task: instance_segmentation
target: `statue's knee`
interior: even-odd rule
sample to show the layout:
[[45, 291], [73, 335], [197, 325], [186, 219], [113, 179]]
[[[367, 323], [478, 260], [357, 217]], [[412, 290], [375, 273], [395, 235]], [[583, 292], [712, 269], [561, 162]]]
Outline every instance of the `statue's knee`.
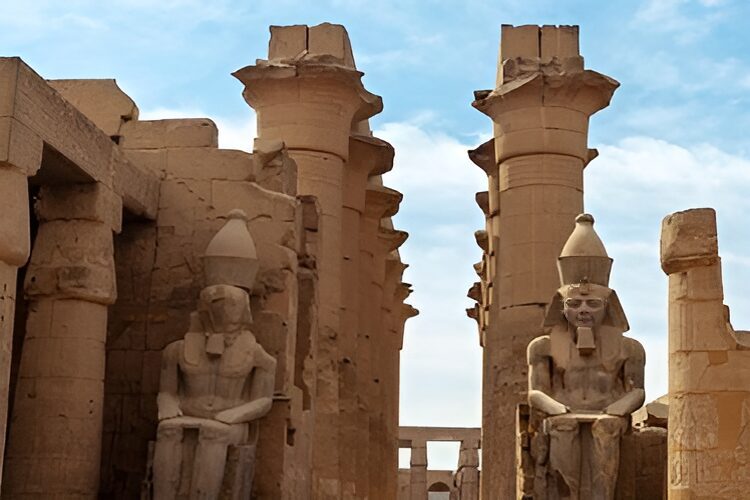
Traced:
[[207, 440], [222, 442], [229, 440], [231, 427], [225, 424], [211, 422], [201, 426], [200, 431], [200, 440]]
[[177, 425], [170, 425], [169, 421], [164, 421], [160, 423], [157, 429], [157, 440], [169, 440], [180, 439], [182, 435], [182, 427]]
[[550, 417], [544, 423], [544, 429], [547, 434], [553, 435], [560, 435], [577, 434], [579, 430], [579, 425], [577, 421], [573, 419]]
[[597, 420], [592, 424], [592, 434], [598, 438], [612, 438], [619, 437], [624, 432], [627, 422], [625, 418], [613, 417], [611, 418], [605, 418]]

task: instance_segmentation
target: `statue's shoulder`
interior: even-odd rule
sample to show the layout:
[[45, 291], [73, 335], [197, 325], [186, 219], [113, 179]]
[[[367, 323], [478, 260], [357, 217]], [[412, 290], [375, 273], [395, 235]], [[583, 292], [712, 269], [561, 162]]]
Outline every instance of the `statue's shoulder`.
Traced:
[[271, 365], [275, 366], [276, 362], [275, 358], [266, 352], [262, 345], [258, 341], [252, 332], [248, 330], [243, 331], [238, 340], [240, 340], [244, 349], [248, 351], [252, 352], [254, 363], [258, 366], [270, 367]]
[[527, 358], [530, 364], [542, 359], [550, 356], [550, 335], [543, 335], [538, 337], [537, 337], [530, 342], [527, 349]]
[[642, 344], [637, 340], [631, 337], [623, 336], [623, 347], [628, 357], [634, 357], [641, 358], [645, 359], [645, 350]]
[[167, 344], [164, 348], [162, 352], [163, 357], [167, 357], [169, 358], [174, 357], [178, 357], [182, 351], [184, 344], [184, 339], [180, 339]]

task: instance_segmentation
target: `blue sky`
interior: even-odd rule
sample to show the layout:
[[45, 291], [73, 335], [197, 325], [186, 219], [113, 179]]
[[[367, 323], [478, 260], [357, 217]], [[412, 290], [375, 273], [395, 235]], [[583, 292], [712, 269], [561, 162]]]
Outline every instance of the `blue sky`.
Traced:
[[[745, 221], [750, 209], [750, 140], [750, 37], [747, 33], [750, 4], [743, 0], [569, 0], [366, 1], [362, 0], [294, 1], [111, 0], [107, 1], [0, 0], [0, 54], [20, 56], [45, 78], [114, 78], [138, 104], [143, 119], [208, 115], [219, 124], [222, 147], [250, 149], [255, 128], [253, 114], [241, 97], [241, 86], [229, 73], [267, 55], [268, 24], [314, 24], [327, 21], [346, 25], [367, 89], [384, 97], [385, 111], [371, 121], [375, 134], [395, 144], [397, 165], [385, 182], [406, 194], [395, 224], [412, 235], [402, 251], [415, 292], [410, 301], [423, 312], [408, 324], [402, 360], [402, 425], [480, 425], [481, 357], [475, 326], [463, 313], [470, 302], [464, 295], [475, 277], [471, 264], [480, 258], [472, 233], [484, 225], [473, 192], [486, 189], [485, 175], [468, 161], [464, 152], [490, 137], [490, 121], [471, 107], [472, 91], [494, 85], [500, 24], [578, 24], [586, 65], [622, 82], [609, 107], [591, 119], [590, 147], [599, 148], [600, 156], [585, 169], [585, 205], [598, 221], [596, 227], [615, 262], [611, 285], [617, 289], [631, 323], [631, 334], [645, 344], [648, 353], [647, 398], [654, 399], [666, 391], [666, 278], [658, 267], [659, 221], [669, 212], [703, 205], [717, 208], [727, 297], [736, 329], [750, 323], [750, 296], [744, 293], [750, 274], [750, 229]], [[429, 451], [432, 467], [453, 468], [458, 448], [438, 445]]]

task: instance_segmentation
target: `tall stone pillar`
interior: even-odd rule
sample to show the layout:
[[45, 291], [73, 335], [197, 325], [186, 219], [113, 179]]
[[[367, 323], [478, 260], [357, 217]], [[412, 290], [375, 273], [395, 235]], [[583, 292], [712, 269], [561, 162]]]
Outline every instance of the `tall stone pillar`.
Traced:
[[[369, 362], [369, 386], [366, 394], [371, 406], [368, 408], [369, 428], [368, 462], [372, 465], [369, 470], [369, 498], [395, 498], [396, 493], [397, 467], [392, 471], [386, 463], [388, 459], [389, 439], [387, 434], [384, 407], [383, 376], [384, 362], [382, 345], [386, 328], [382, 308], [384, 301], [384, 286], [386, 274], [385, 260], [389, 252], [405, 240], [405, 233], [381, 228], [381, 220], [396, 213], [402, 195], [396, 191], [381, 186], [369, 184], [365, 196], [365, 208], [360, 228], [361, 281], [368, 284], [366, 295], [363, 299], [364, 309], [360, 319], [360, 324], [370, 350], [361, 358]], [[393, 446], [397, 446], [395, 435]]]
[[315, 195], [320, 203], [321, 215], [319, 224], [320, 250], [318, 263], [320, 296], [317, 348], [317, 376], [313, 441], [313, 497], [318, 498], [336, 498], [355, 491], [349, 476], [343, 485], [341, 480], [340, 405], [340, 365], [345, 362], [341, 355], [342, 337], [356, 332], [345, 332], [341, 329], [343, 252], [342, 238], [344, 165], [349, 156], [349, 140], [352, 124], [368, 118], [383, 109], [380, 98], [366, 91], [361, 82], [362, 73], [356, 70], [347, 33], [343, 26], [327, 24], [312, 27], [302, 26], [272, 27], [268, 60], [259, 60], [256, 65], [246, 67], [233, 74], [246, 86], [243, 95], [257, 113], [259, 139], [283, 139], [298, 168], [298, 195]]
[[475, 440], [468, 439], [461, 441], [458, 465], [456, 473], [456, 484], [458, 491], [458, 500], [479, 500], [479, 452], [478, 454], [479, 443]]
[[[484, 166], [489, 173], [491, 213], [494, 218], [490, 222], [492, 287], [484, 343], [483, 447], [482, 497], [487, 498], [515, 498], [515, 459], [514, 454], [516, 406], [525, 400], [526, 378], [525, 351], [530, 340], [540, 335], [544, 308], [557, 287], [556, 259], [572, 229], [575, 216], [583, 211], [583, 168], [594, 155], [587, 147], [588, 117], [607, 106], [618, 84], [612, 79], [584, 68], [578, 49], [578, 28], [574, 26], [502, 26], [498, 84], [493, 91], [476, 91], [473, 106], [494, 120], [494, 165]], [[494, 204], [495, 189], [499, 196]]]
[[340, 343], [342, 360], [340, 379], [340, 397], [342, 408], [341, 438], [342, 478], [348, 478], [355, 486], [355, 497], [366, 498], [369, 493], [369, 477], [371, 465], [369, 458], [369, 416], [374, 407], [369, 395], [371, 373], [369, 336], [363, 323], [368, 296], [361, 293], [369, 290], [369, 278], [361, 279], [364, 259], [362, 255], [360, 234], [364, 215], [368, 178], [372, 175], [380, 175], [392, 169], [394, 152], [392, 146], [386, 142], [371, 136], [366, 122], [361, 122], [359, 131], [350, 137], [350, 154], [344, 173], [343, 222], [344, 243], [342, 284], [343, 302], [342, 329], [344, 333]]
[[661, 238], [661, 261], [663, 270], [669, 277], [669, 403], [668, 448], [668, 497], [672, 500], [701, 498], [724, 499], [746, 498], [750, 489], [750, 464], [747, 459], [750, 450], [750, 332], [734, 330], [729, 321], [729, 310], [723, 303], [722, 271], [718, 249], [715, 213], [712, 209], [694, 209], [669, 215], [663, 220]]
[[28, 187], [26, 173], [6, 163], [0, 162], [0, 213], [4, 215], [0, 216], [0, 477], [3, 469], [3, 451], [5, 447], [5, 433], [7, 421], [10, 370], [17, 283], [17, 270], [26, 263], [30, 251]]
[[116, 293], [112, 231], [120, 229], [121, 199], [102, 184], [43, 187], [35, 207], [40, 223], [25, 281], [25, 292], [30, 301], [7, 451], [3, 495], [9, 498], [97, 498], [101, 448], [105, 366], [105, 344], [107, 333], [107, 306], [115, 301]]
[[427, 473], [427, 450], [425, 441], [416, 441], [412, 441], [410, 465], [410, 500], [427, 500], [428, 496]]

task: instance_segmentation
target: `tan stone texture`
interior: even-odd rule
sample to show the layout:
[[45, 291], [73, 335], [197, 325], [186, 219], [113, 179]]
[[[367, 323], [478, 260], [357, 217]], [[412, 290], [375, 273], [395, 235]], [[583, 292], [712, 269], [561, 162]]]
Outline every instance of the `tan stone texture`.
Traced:
[[524, 359], [527, 343], [540, 334], [543, 309], [557, 286], [556, 259], [573, 226], [573, 218], [583, 210], [583, 169], [593, 156], [587, 145], [588, 123], [590, 115], [606, 106], [617, 84], [614, 80], [584, 68], [578, 52], [578, 28], [566, 26], [504, 26], [502, 30], [496, 89], [475, 92], [474, 106], [493, 120], [494, 138], [470, 153], [470, 158], [488, 174], [488, 195], [476, 198], [486, 217], [484, 255], [479, 267], [480, 285], [471, 295], [480, 299], [471, 315], [477, 317], [481, 344], [484, 348], [483, 386], [482, 495], [487, 498], [513, 498], [515, 494], [515, 458], [506, 451], [514, 446], [516, 406], [525, 399], [526, 371], [519, 359]]
[[669, 277], [669, 448], [668, 481], [669, 498], [740, 498], [746, 495], [750, 480], [746, 457], [749, 443], [746, 429], [750, 415], [750, 394], [747, 368], [748, 354], [741, 342], [741, 332], [736, 332], [729, 322], [729, 310], [723, 303], [722, 271], [718, 250], [715, 214], [712, 209], [694, 209], [668, 215], [662, 223], [661, 254], [662, 267]]

